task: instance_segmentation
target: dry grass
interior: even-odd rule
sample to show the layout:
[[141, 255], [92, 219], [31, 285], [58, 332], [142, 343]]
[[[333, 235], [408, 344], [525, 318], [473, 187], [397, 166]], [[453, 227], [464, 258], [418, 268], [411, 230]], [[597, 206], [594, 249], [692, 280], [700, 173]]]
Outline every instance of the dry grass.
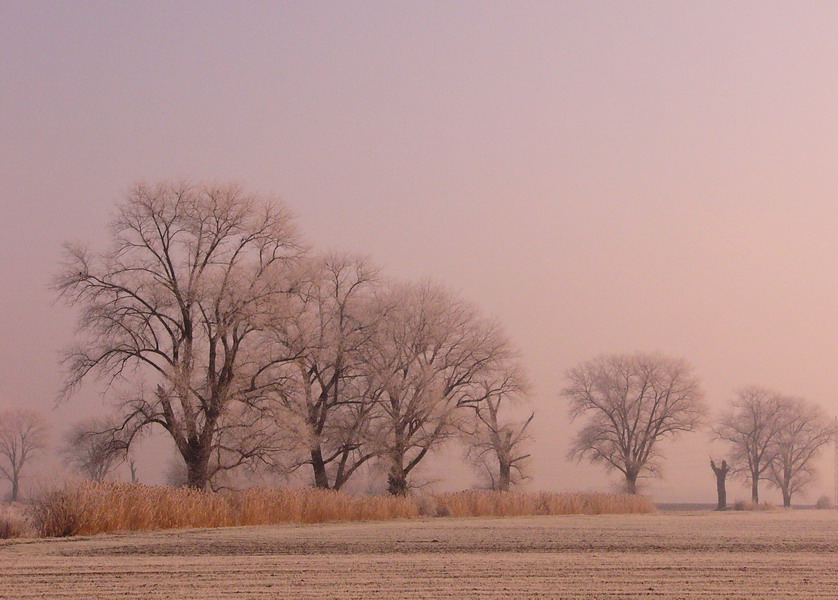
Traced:
[[132, 531], [183, 528], [264, 525], [289, 522], [302, 523], [319, 523], [343, 521], [365, 521], [413, 518], [423, 515], [442, 516], [505, 516], [634, 513], [655, 512], [651, 501], [641, 497], [586, 493], [561, 494], [549, 493], [524, 494], [477, 491], [434, 495], [424, 498], [381, 496], [355, 496], [335, 491], [312, 489], [253, 489], [222, 494], [187, 489], [120, 483], [83, 483], [45, 493], [35, 499], [30, 509], [31, 520], [39, 535], [46, 537], [85, 535], [113, 531]]
[[438, 513], [457, 517], [498, 516], [518, 516], [592, 514], [624, 514], [651, 513], [656, 511], [654, 504], [646, 497], [622, 494], [582, 493], [558, 493], [546, 492], [530, 493], [475, 491], [464, 491], [455, 493], [437, 495], [433, 497], [438, 506]]
[[21, 511], [16, 510], [14, 506], [6, 506], [0, 505], [0, 539], [5, 539], [23, 537], [32, 534], [31, 527], [30, 527]]

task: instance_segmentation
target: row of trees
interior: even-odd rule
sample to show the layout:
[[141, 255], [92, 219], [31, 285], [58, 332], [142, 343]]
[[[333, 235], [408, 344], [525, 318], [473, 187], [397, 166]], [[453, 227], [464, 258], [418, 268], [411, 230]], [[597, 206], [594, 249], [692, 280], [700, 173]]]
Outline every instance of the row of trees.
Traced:
[[[693, 431], [704, 422], [706, 411], [700, 384], [687, 362], [657, 355], [635, 354], [604, 356], [584, 363], [568, 372], [569, 385], [562, 392], [570, 404], [571, 418], [585, 420], [573, 442], [569, 456], [602, 464], [623, 474], [628, 493], [637, 493], [637, 478], [653, 476], [659, 471], [661, 462], [660, 442], [681, 432]], [[821, 408], [803, 399], [788, 396], [752, 385], [739, 391], [729, 407], [712, 427], [713, 438], [728, 445], [728, 455], [719, 463], [711, 459], [711, 466], [717, 478], [720, 509], [725, 507], [725, 480], [730, 472], [751, 483], [753, 503], [759, 503], [759, 480], [767, 480], [781, 491], [785, 507], [791, 506], [791, 498], [814, 480], [813, 458], [835, 437], [835, 426]]]
[[[81, 245], [69, 245], [54, 285], [63, 299], [80, 310], [80, 338], [65, 355], [67, 397], [89, 378], [101, 378], [115, 406], [115, 413], [79, 424], [67, 435], [66, 456], [85, 475], [100, 480], [130, 456], [137, 440], [153, 427], [169, 435], [185, 467], [185, 483], [195, 488], [220, 487], [233, 470], [266, 469], [284, 474], [307, 468], [315, 486], [340, 490], [364, 465], [383, 465], [390, 493], [404, 495], [411, 485], [411, 474], [432, 451], [455, 436], [467, 442], [468, 455], [496, 489], [504, 490], [524, 475], [532, 414], [520, 412], [529, 387], [512, 345], [497, 323], [482, 316], [473, 306], [436, 284], [395, 282], [386, 278], [365, 259], [339, 254], [315, 255], [301, 239], [292, 216], [281, 203], [249, 195], [238, 187], [163, 183], [136, 186], [118, 206], [109, 251], [94, 252]], [[573, 419], [583, 421], [569, 453], [621, 472], [628, 492], [637, 493], [638, 479], [656, 474], [661, 466], [661, 440], [699, 428], [706, 414], [701, 387], [689, 363], [661, 355], [637, 354], [598, 357], [569, 370], [564, 394]], [[810, 478], [812, 458], [833, 433], [820, 412], [810, 405], [756, 388], [747, 388], [714, 430], [717, 438], [729, 442], [732, 470], [752, 479], [755, 501], [759, 480], [767, 478], [779, 486], [787, 502]], [[12, 466], [7, 477], [19, 479]]]
[[267, 467], [284, 473], [307, 465], [317, 487], [339, 489], [364, 465], [375, 460], [385, 465], [390, 493], [406, 494], [411, 473], [432, 450], [456, 435], [470, 441], [471, 457], [488, 470], [494, 488], [507, 489], [528, 458], [522, 450], [532, 417], [517, 422], [506, 413], [526, 395], [527, 383], [510, 342], [496, 323], [481, 316], [474, 307], [437, 285], [389, 282], [365, 260], [341, 255], [312, 256], [297, 231], [293, 218], [281, 203], [251, 196], [237, 187], [163, 183], [155, 186], [138, 185], [120, 205], [112, 228], [113, 246], [99, 254], [78, 245], [67, 246], [65, 262], [54, 284], [63, 299], [80, 309], [81, 339], [66, 353], [66, 396], [91, 376], [101, 378], [116, 401], [117, 416], [78, 431], [76, 446], [90, 450], [89, 462], [127, 452], [142, 433], [155, 426], [168, 433], [185, 465], [187, 484], [198, 489], [223, 482], [224, 474], [234, 469]]
[[[741, 390], [713, 429], [715, 438], [726, 442], [729, 448], [730, 470], [751, 483], [752, 502], [759, 503], [759, 481], [765, 479], [782, 492], [784, 506], [789, 507], [793, 495], [804, 489], [815, 477], [813, 461], [822, 448], [832, 441], [836, 432], [833, 422], [821, 408], [803, 399], [784, 395], [761, 387], [751, 386]], [[718, 468], [711, 464], [718, 478], [724, 479]]]

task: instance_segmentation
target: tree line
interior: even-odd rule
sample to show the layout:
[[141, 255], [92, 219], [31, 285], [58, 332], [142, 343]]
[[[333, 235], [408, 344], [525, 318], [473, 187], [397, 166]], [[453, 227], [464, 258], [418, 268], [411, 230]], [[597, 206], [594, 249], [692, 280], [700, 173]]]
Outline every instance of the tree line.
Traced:
[[[569, 456], [601, 464], [624, 475], [626, 492], [636, 494], [638, 478], [654, 476], [660, 471], [662, 457], [660, 442], [681, 432], [695, 431], [706, 422], [707, 411], [700, 384], [690, 365], [684, 361], [663, 356], [638, 354], [604, 356], [584, 363], [568, 372], [569, 385], [562, 392], [570, 404], [571, 418], [585, 420], [573, 441]], [[781, 491], [784, 505], [790, 508], [792, 497], [814, 481], [814, 460], [822, 449], [835, 438], [835, 425], [820, 407], [804, 399], [785, 395], [755, 385], [739, 390], [726, 409], [711, 425], [712, 439], [726, 443], [727, 455], [719, 462], [711, 458], [710, 465], [716, 477], [719, 509], [726, 509], [726, 478], [732, 473], [751, 485], [753, 503], [759, 504], [759, 482], [764, 479]]]
[[[88, 379], [102, 380], [115, 412], [74, 424], [64, 438], [64, 459], [89, 478], [100, 481], [124, 461], [137, 480], [132, 447], [154, 427], [166, 432], [186, 469], [181, 483], [197, 489], [225, 487], [234, 472], [263, 470], [284, 475], [305, 470], [314, 487], [341, 490], [366, 464], [384, 468], [389, 493], [403, 496], [415, 483], [410, 476], [430, 453], [455, 437], [465, 443], [468, 457], [493, 489], [504, 490], [527, 477], [532, 412], [526, 409], [530, 385], [514, 347], [500, 325], [442, 286], [428, 282], [402, 282], [385, 276], [365, 258], [345, 254], [313, 252], [298, 231], [294, 217], [281, 202], [249, 194], [238, 186], [165, 183], [135, 186], [117, 207], [108, 250], [95, 252], [80, 244], [68, 244], [53, 286], [62, 299], [79, 310], [79, 337], [63, 356], [67, 379], [61, 397], [68, 398]], [[661, 441], [708, 424], [701, 384], [687, 361], [654, 354], [603, 355], [569, 369], [562, 394], [578, 427], [568, 456], [602, 465], [623, 475], [627, 493], [638, 493], [638, 481], [658, 474], [663, 460]], [[813, 404], [756, 387], [743, 388], [710, 429], [730, 449], [721, 463], [711, 460], [721, 503], [728, 472], [751, 482], [754, 503], [759, 501], [758, 483], [765, 479], [781, 490], [785, 505], [813, 479], [812, 459], [835, 434], [830, 420]], [[11, 481], [15, 499], [22, 466], [45, 442], [44, 420], [30, 410], [0, 413], [0, 475]]]
[[80, 338], [64, 357], [68, 375], [63, 396], [69, 396], [90, 376], [103, 379], [117, 401], [117, 415], [80, 435], [75, 446], [93, 446], [87, 462], [124, 453], [152, 426], [167, 432], [186, 467], [186, 484], [197, 489], [221, 484], [227, 471], [264, 468], [284, 473], [307, 467], [316, 487], [339, 489], [364, 465], [373, 460], [385, 465], [389, 493], [403, 495], [411, 487], [411, 474], [434, 449], [455, 436], [470, 442], [471, 457], [485, 469], [495, 488], [506, 489], [522, 472], [527, 453], [520, 452], [531, 419], [517, 421], [506, 414], [510, 406], [525, 399], [528, 385], [514, 348], [498, 323], [481, 315], [472, 305], [433, 282], [398, 282], [385, 277], [365, 259], [346, 255], [313, 253], [298, 233], [294, 218], [282, 203], [251, 195], [234, 185], [161, 184], [136, 186], [119, 206], [111, 228], [112, 248], [97, 254], [80, 245], [68, 245], [55, 288], [64, 300], [80, 309]]

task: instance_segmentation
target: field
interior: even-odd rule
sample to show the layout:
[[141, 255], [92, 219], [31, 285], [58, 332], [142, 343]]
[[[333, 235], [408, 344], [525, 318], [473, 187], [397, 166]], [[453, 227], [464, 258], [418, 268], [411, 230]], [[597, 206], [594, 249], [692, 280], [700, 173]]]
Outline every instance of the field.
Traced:
[[298, 600], [321, 598], [357, 599], [376, 598], [727, 598], [835, 598], [838, 594], [838, 511], [779, 511], [758, 513], [664, 512], [658, 514], [492, 518], [444, 518], [309, 525], [288, 525], [188, 530], [39, 540], [27, 539], [0, 541], [0, 598], [141, 598], [147, 600], [189, 598], [291, 598]]

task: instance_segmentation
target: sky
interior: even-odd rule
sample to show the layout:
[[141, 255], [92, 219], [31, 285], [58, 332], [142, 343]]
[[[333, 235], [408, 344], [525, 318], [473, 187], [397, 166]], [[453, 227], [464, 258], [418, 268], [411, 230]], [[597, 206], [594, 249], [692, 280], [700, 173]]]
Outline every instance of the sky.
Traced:
[[[831, 2], [370, 2], [34, 3], [3, 0], [0, 8], [0, 406], [34, 406], [50, 413], [57, 431], [76, 416], [103, 410], [102, 396], [89, 390], [56, 407], [62, 376], [58, 354], [74, 337], [74, 313], [58, 303], [47, 285], [59, 266], [61, 243], [70, 240], [105, 247], [111, 210], [134, 182], [179, 179], [242, 182], [249, 190], [282, 198], [297, 213], [301, 229], [315, 247], [368, 255], [390, 275], [439, 280], [503, 322], [534, 382], [535, 436], [532, 489], [612, 489], [617, 477], [564, 459], [573, 430], [560, 391], [567, 368], [601, 353], [653, 351], [685, 358], [696, 367], [712, 411], [719, 411], [739, 387], [755, 383], [807, 398], [836, 415], [836, 349], [838, 345], [838, 77], [838, 5]], [[657, 501], [714, 501], [715, 485], [707, 457], [722, 453], [703, 433], [691, 433], [668, 445], [663, 477], [646, 488]], [[821, 459], [822, 477], [808, 499], [832, 491], [831, 456]], [[728, 497], [748, 497], [735, 485]]]

